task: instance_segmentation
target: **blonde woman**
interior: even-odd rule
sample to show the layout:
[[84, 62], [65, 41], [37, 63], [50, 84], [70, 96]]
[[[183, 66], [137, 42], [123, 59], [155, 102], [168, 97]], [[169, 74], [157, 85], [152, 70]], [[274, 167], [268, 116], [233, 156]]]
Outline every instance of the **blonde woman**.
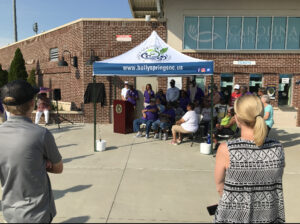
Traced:
[[217, 190], [221, 197], [215, 216], [215, 223], [263, 223], [284, 222], [285, 218], [283, 192], [282, 185], [282, 179], [285, 163], [284, 151], [282, 145], [277, 141], [266, 138], [268, 130], [264, 118], [264, 107], [261, 101], [258, 97], [251, 95], [247, 95], [237, 99], [234, 105], [235, 115], [237, 124], [241, 129], [241, 138], [230, 140], [226, 143], [222, 143], [217, 151], [215, 171], [215, 179]]

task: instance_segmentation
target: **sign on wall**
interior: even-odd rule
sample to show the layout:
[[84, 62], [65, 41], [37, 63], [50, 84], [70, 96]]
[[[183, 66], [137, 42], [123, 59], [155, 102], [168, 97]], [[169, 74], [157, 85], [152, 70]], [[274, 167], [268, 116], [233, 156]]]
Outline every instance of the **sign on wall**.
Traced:
[[289, 84], [289, 80], [290, 82], [289, 78], [282, 78], [282, 84]]
[[123, 42], [128, 42], [132, 41], [132, 35], [116, 35], [116, 41]]
[[233, 64], [236, 65], [256, 65], [256, 61], [233, 61]]

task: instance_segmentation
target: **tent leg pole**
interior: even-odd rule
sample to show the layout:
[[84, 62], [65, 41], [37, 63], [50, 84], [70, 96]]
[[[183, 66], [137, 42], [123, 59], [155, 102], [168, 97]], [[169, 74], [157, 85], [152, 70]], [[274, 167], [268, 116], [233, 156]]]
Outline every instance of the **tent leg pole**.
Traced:
[[214, 85], [214, 78], [212, 73], [211, 78], [211, 129], [210, 134], [211, 138], [210, 136], [211, 140], [211, 153], [213, 153], [213, 120], [214, 116], [213, 118], [214, 106], [213, 101]]
[[116, 92], [116, 84], [117, 86], [116, 80], [116, 76], [114, 76], [114, 97], [115, 101], [117, 96], [115, 95], [117, 95]]
[[93, 99], [94, 115], [94, 152], [96, 152], [96, 96], [95, 98], [96, 92], [96, 76], [93, 76]]

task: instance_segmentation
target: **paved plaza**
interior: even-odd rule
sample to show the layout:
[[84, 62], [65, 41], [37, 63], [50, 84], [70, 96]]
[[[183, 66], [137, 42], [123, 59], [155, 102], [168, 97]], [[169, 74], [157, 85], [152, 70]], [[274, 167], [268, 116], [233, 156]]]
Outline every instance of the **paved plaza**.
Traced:
[[[212, 222], [212, 218], [207, 214], [206, 207], [218, 202], [218, 195], [215, 188], [214, 179], [214, 170], [215, 158], [210, 155], [203, 155], [199, 153], [199, 143], [195, 143], [192, 148], [189, 141], [177, 146], [173, 146], [167, 142], [143, 138], [135, 139], [133, 134], [124, 135], [120, 134], [114, 134], [112, 125], [99, 125], [101, 138], [107, 141], [107, 151], [93, 153], [93, 124], [77, 124], [73, 125], [63, 124], [60, 130], [53, 124], [49, 128], [54, 135], [60, 151], [63, 157], [64, 171], [62, 175], [50, 175], [58, 213], [53, 222], [124, 222], [128, 223], [141, 222]], [[270, 135], [281, 141], [285, 147], [286, 159], [286, 167], [284, 175], [284, 191], [287, 222], [300, 222], [300, 215], [298, 205], [300, 190], [300, 165], [299, 161], [300, 155], [300, 128], [293, 127], [294, 112], [286, 112], [282, 114], [275, 114], [275, 126]]]

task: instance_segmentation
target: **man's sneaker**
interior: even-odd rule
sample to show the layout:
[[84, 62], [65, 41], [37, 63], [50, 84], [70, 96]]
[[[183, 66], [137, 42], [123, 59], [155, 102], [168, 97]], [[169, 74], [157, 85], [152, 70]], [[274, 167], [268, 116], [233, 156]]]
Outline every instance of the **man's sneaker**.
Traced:
[[168, 134], [166, 133], [165, 133], [164, 132], [162, 140], [163, 139], [165, 142], [168, 138]]
[[142, 133], [140, 132], [138, 132], [135, 137], [138, 138], [142, 137]]
[[154, 139], [158, 139], [159, 138], [159, 134], [157, 133], [154, 134]]
[[146, 134], [145, 137], [147, 140], [149, 138], [149, 134]]

